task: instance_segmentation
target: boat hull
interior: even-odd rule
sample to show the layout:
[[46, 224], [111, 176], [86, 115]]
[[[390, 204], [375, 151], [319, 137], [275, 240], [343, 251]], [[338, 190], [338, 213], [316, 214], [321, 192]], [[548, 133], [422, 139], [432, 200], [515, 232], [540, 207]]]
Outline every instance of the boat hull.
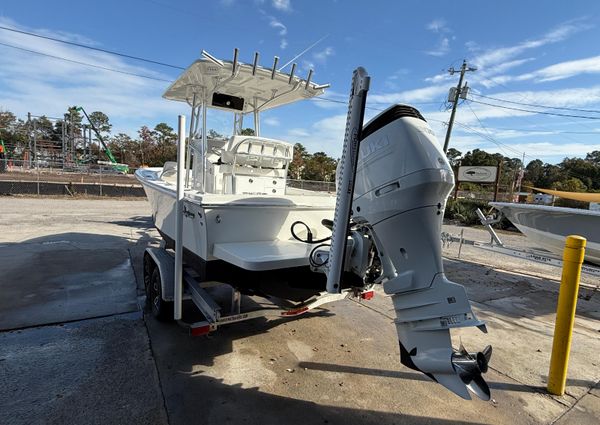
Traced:
[[[183, 245], [186, 250], [205, 261], [218, 260], [213, 254], [214, 244], [240, 243], [264, 241], [288, 241], [292, 239], [290, 228], [295, 221], [302, 221], [309, 226], [315, 239], [329, 236], [330, 231], [320, 223], [324, 218], [331, 219], [335, 208], [335, 198], [319, 196], [263, 196], [207, 195], [190, 192], [184, 198]], [[154, 225], [166, 239], [174, 240], [176, 229], [175, 210], [176, 190], [174, 185], [168, 185], [156, 178], [157, 173], [147, 169], [144, 173], [135, 174], [143, 186], [151, 206]], [[303, 226], [299, 226], [296, 230], [300, 235], [304, 231]]]
[[600, 213], [595, 211], [538, 205], [492, 202], [491, 205], [502, 212], [515, 226], [533, 242], [561, 257], [563, 251], [566, 237], [570, 235], [579, 235], [587, 239], [585, 260], [600, 265]]

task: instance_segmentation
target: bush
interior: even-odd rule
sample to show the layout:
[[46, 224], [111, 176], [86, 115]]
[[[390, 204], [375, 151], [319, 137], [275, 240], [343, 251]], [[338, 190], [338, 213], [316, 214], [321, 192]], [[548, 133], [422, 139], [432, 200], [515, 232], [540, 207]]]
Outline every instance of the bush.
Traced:
[[444, 218], [457, 221], [461, 224], [470, 226], [481, 223], [480, 222], [475, 209], [479, 208], [483, 210], [487, 208], [487, 202], [478, 200], [466, 199], [448, 199], [445, 211]]
[[[469, 226], [481, 224], [480, 220], [476, 213], [477, 208], [481, 209], [486, 215], [491, 208], [486, 201], [469, 199], [448, 199], [446, 206], [444, 217], [446, 219], [453, 220], [463, 225]], [[504, 217], [503, 216], [501, 221], [493, 225], [496, 228], [505, 230], [508, 229], [514, 229], [513, 225], [509, 220]]]

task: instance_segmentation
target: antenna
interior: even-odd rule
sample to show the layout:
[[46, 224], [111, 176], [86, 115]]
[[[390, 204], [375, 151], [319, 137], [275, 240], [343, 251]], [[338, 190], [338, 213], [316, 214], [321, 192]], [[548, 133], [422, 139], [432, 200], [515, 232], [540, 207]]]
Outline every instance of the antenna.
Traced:
[[221, 61], [217, 59], [206, 51], [204, 50], [202, 50], [201, 55], [212, 62], [222, 67], [224, 66], [224, 63]]
[[254, 60], [252, 69], [252, 73], [253, 77], [256, 73], [256, 70], [258, 65], [259, 57], [259, 52], [255, 52], [254, 56]]
[[310, 50], [316, 46], [318, 44], [330, 36], [327, 33], [326, 35], [322, 37], [318, 40], [309, 46], [301, 52], [295, 56], [289, 61], [284, 64], [280, 69], [279, 67], [279, 71], [281, 71], [296, 60], [305, 54]]

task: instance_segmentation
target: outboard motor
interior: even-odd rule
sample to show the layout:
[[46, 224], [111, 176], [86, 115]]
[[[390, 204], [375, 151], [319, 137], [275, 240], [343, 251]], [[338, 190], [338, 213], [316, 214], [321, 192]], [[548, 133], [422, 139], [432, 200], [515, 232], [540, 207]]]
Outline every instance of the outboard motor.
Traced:
[[[420, 371], [465, 399], [471, 399], [467, 388], [486, 401], [490, 398], [490, 389], [481, 375], [486, 372], [492, 351], [490, 346], [478, 353], [468, 353], [462, 346], [457, 350], [453, 349], [450, 333], [451, 328], [474, 326], [486, 332], [485, 324], [477, 319], [471, 308], [464, 287], [447, 279], [443, 270], [441, 247], [441, 228], [446, 199], [454, 184], [453, 172], [431, 129], [421, 114], [412, 106], [394, 105], [373, 119], [363, 128], [361, 119], [352, 118], [365, 99], [352, 99], [357, 96], [366, 96], [366, 90], [359, 91], [360, 79], [369, 78], [360, 67], [355, 73], [340, 177], [328, 274], [328, 290], [335, 289], [335, 268], [350, 269], [352, 265], [343, 264], [347, 256], [339, 253], [346, 250], [348, 228], [336, 231], [335, 227], [345, 223], [346, 211], [351, 218], [355, 230], [350, 232], [354, 241], [361, 240], [354, 233], [366, 231], [373, 244], [380, 267], [380, 275], [377, 281], [383, 282], [384, 291], [391, 296], [396, 314], [396, 325], [400, 346], [401, 362], [407, 367]], [[351, 210], [344, 209], [344, 196], [352, 193]], [[358, 151], [352, 151], [352, 134], [360, 141], [355, 147]], [[359, 123], [359, 131], [353, 129]], [[354, 243], [353, 249], [361, 245]]]

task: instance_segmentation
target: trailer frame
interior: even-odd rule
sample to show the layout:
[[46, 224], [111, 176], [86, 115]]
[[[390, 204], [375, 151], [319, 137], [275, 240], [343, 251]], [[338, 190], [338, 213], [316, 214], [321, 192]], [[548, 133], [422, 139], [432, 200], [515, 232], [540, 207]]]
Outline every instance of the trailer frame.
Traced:
[[[191, 300], [203, 316], [204, 320], [189, 322], [181, 319], [176, 322], [187, 329], [190, 335], [195, 336], [205, 335], [216, 330], [223, 325], [259, 318], [296, 318], [328, 303], [349, 298], [355, 299], [359, 302], [373, 298], [374, 294], [373, 288], [362, 291], [352, 288], [334, 294], [324, 291], [304, 301], [291, 306], [282, 304], [275, 298], [266, 298], [272, 305], [246, 310], [242, 309], [242, 293], [235, 287], [225, 282], [200, 280], [193, 269], [184, 263], [182, 276], [183, 292], [182, 300]], [[143, 270], [147, 303], [151, 304], [156, 296], [160, 296], [164, 308], [171, 309], [174, 300], [175, 280], [175, 255], [163, 241], [159, 247], [149, 247], [145, 249]], [[209, 293], [209, 289], [225, 285], [231, 287], [231, 297], [229, 305], [218, 301]], [[160, 294], [151, 293], [150, 277], [156, 268], [160, 276]], [[160, 319], [165, 317], [164, 313], [153, 311], [153, 315]], [[168, 314], [165, 318], [172, 319]]]

